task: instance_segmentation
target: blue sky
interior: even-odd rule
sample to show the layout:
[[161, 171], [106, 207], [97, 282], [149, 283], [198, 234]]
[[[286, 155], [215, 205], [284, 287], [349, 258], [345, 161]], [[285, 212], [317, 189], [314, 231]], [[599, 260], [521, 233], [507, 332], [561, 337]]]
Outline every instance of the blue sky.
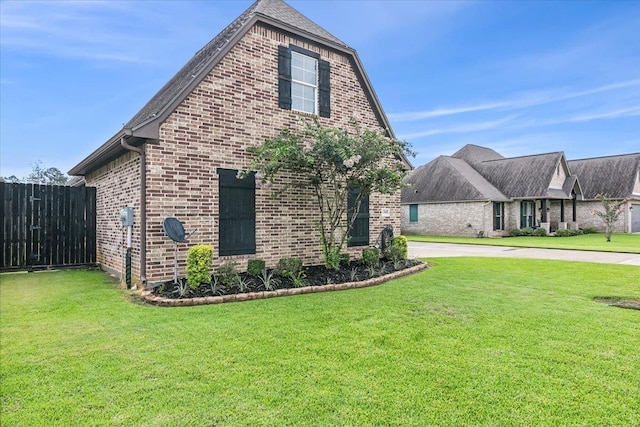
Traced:
[[[412, 143], [418, 154], [412, 161], [416, 167], [443, 153], [449, 155], [467, 143], [489, 146], [507, 157], [563, 150], [569, 159], [640, 152], [640, 1], [569, 2], [483, 1], [478, 2], [398, 1], [325, 1], [291, 0], [287, 3], [357, 50], [368, 75], [397, 136]], [[250, 5], [252, 1], [60, 1], [0, 1], [0, 176], [25, 176], [36, 159], [65, 172], [116, 133], [195, 53]]]

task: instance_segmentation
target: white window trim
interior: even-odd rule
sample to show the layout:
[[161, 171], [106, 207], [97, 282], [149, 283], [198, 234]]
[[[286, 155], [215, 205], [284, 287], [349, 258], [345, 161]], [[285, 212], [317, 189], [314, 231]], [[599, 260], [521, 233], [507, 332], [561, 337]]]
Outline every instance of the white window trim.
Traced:
[[318, 114], [319, 109], [318, 104], [319, 106], [319, 75], [318, 60], [312, 57], [298, 52], [292, 51], [291, 54], [292, 55], [291, 66], [293, 69], [293, 59], [294, 55], [298, 55], [313, 60], [315, 64], [315, 85], [310, 84], [293, 78], [293, 70], [291, 73], [291, 81], [292, 85], [295, 83], [307, 87], [313, 88], [314, 92], [314, 107], [312, 112], [301, 110], [294, 108], [293, 103], [294, 96], [293, 93], [293, 85], [291, 91], [291, 110], [298, 111], [303, 113], [312, 114]]

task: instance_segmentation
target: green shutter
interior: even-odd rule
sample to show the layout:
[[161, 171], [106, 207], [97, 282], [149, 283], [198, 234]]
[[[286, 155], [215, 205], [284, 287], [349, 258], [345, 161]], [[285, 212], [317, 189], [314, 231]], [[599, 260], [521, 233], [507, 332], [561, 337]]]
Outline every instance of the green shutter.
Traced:
[[319, 115], [322, 117], [330, 117], [330, 65], [328, 61], [322, 60], [318, 60], [318, 69], [319, 73], [318, 84], [319, 95], [318, 93], [319, 105]]
[[255, 173], [251, 173], [243, 178], [238, 178], [236, 170], [218, 168], [219, 182], [219, 256], [225, 256], [247, 254], [255, 254], [256, 249], [255, 230]]
[[410, 222], [418, 222], [418, 205], [416, 204], [411, 204], [413, 205], [409, 205], [409, 218]]
[[292, 101], [291, 90], [291, 50], [284, 46], [278, 46], [278, 79], [279, 97], [278, 99], [280, 108], [291, 110]]

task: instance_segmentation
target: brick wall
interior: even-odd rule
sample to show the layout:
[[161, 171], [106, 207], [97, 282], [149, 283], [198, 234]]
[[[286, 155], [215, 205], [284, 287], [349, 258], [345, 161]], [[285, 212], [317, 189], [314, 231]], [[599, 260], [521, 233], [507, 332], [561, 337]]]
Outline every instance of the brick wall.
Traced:
[[[271, 191], [260, 187], [256, 191], [256, 255], [218, 258], [217, 218], [218, 214], [218, 183], [217, 168], [248, 170], [251, 159], [246, 150], [277, 134], [280, 129], [295, 127], [301, 118], [309, 119], [309, 115], [278, 108], [278, 78], [277, 63], [278, 45], [294, 44], [317, 53], [331, 64], [331, 117], [318, 119], [323, 125], [347, 129], [351, 118], [355, 118], [363, 128], [382, 129], [348, 57], [257, 24], [230, 51], [160, 127], [159, 143], [146, 144], [147, 162], [147, 278], [150, 283], [171, 278], [173, 273], [173, 244], [162, 232], [162, 220], [169, 215], [184, 221], [187, 232], [198, 229], [188, 244], [206, 243], [214, 245], [214, 267], [228, 259], [236, 260], [244, 267], [248, 258], [265, 259], [270, 266], [286, 255], [300, 257], [307, 264], [319, 263], [321, 259], [317, 226], [318, 215], [313, 194], [308, 190], [290, 190], [278, 199], [270, 198]], [[370, 241], [372, 245], [383, 226], [390, 225], [399, 230], [400, 192], [392, 196], [372, 195], [370, 203]], [[138, 178], [134, 163], [127, 169], [111, 163], [101, 175], [92, 174], [87, 184], [110, 188], [120, 175], [127, 182]], [[180, 275], [184, 274], [187, 244], [179, 247]], [[391, 217], [381, 217], [382, 206], [391, 209]], [[99, 241], [99, 245], [113, 246], [113, 237]], [[284, 185], [289, 178], [284, 174], [274, 188]], [[113, 224], [105, 219], [100, 224], [113, 228]], [[119, 207], [126, 200], [110, 201]], [[111, 215], [105, 208], [98, 215]], [[359, 252], [362, 248], [353, 248], [351, 253]], [[105, 261], [112, 264], [111, 257], [104, 257]]]
[[125, 230], [122, 226], [120, 219], [120, 210], [124, 207], [134, 207], [134, 222], [132, 240], [132, 277], [138, 279], [140, 275], [140, 230], [139, 226], [140, 220], [139, 159], [137, 153], [128, 153], [93, 172], [86, 177], [87, 186], [96, 187], [96, 220], [97, 262], [108, 270], [115, 272], [121, 272], [125, 250], [123, 246], [123, 237], [126, 238]]
[[[600, 232], [604, 232], [605, 228], [604, 224], [598, 216], [590, 213], [594, 211], [605, 211], [600, 201], [578, 201], [576, 210], [577, 218], [577, 223], [580, 228], [593, 227]], [[630, 232], [631, 228], [631, 212], [628, 208], [632, 205], [628, 203], [624, 207], [624, 212], [614, 225], [614, 232], [617, 233]]]
[[401, 218], [401, 228], [403, 234], [465, 236], [476, 237], [480, 231], [487, 237], [494, 237], [507, 235], [509, 230], [513, 227], [510, 212], [512, 208], [511, 203], [505, 203], [505, 231], [493, 231], [493, 203], [484, 201], [471, 202], [435, 203], [418, 204], [418, 222], [409, 222], [409, 205], [402, 205]]

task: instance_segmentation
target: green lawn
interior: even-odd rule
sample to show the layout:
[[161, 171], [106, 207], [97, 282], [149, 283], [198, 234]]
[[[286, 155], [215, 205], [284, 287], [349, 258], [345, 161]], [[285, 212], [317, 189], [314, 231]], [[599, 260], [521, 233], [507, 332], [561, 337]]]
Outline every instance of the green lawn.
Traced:
[[124, 291], [116, 289], [101, 272], [73, 271], [0, 275], [1, 426], [122, 426], [209, 425], [326, 426], [330, 425], [475, 426], [640, 425], [640, 311], [610, 307], [593, 301], [594, 296], [640, 297], [640, 268], [631, 266], [528, 260], [453, 258], [435, 260], [430, 270], [376, 287], [220, 305], [173, 308], [161, 308], [133, 303]]
[[640, 234], [613, 234], [611, 242], [606, 242], [604, 234], [598, 233], [567, 237], [524, 237], [488, 238], [464, 237], [440, 236], [406, 235], [409, 241], [435, 242], [442, 243], [456, 243], [499, 246], [508, 246], [538, 248], [583, 250], [630, 253], [640, 253]]

